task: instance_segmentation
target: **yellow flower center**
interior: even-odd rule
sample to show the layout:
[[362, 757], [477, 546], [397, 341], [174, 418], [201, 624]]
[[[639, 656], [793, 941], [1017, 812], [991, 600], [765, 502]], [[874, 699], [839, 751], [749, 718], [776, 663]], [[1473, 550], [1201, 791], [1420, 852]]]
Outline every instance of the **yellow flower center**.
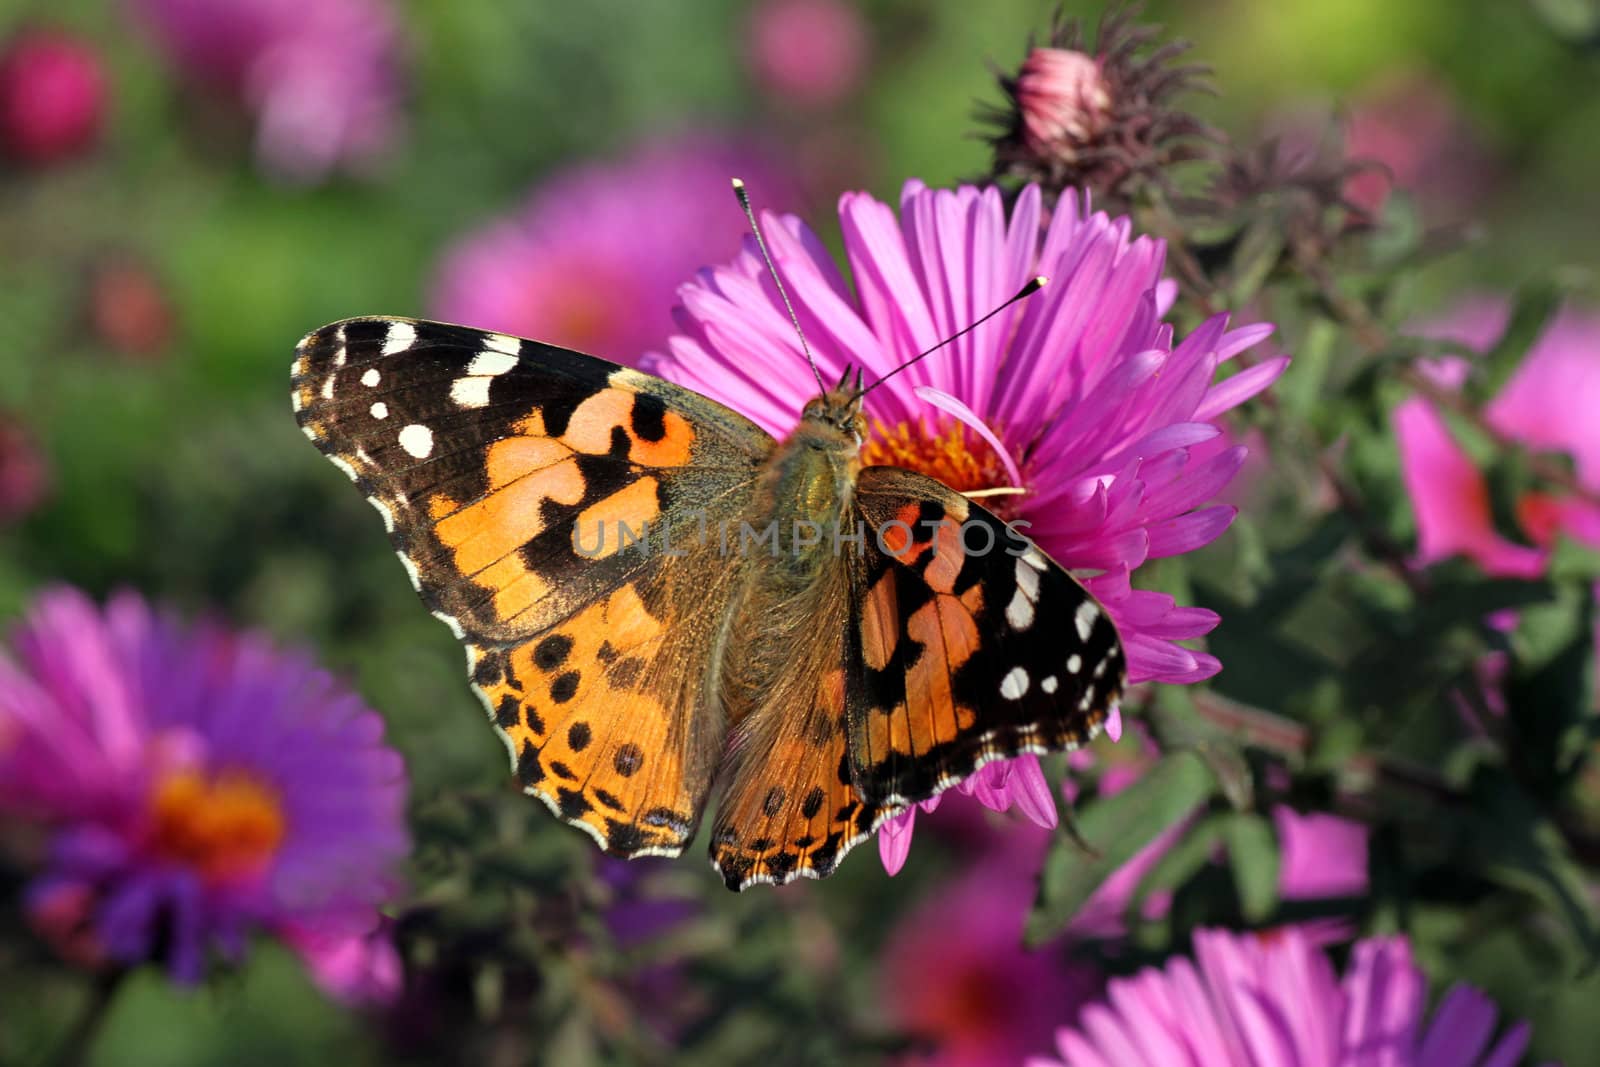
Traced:
[[[891, 429], [875, 419], [868, 439], [862, 450], [863, 465], [892, 465], [907, 468], [929, 476], [960, 492], [1012, 487], [1014, 483], [1000, 457], [989, 444], [960, 422], [951, 420], [931, 428], [922, 421], [900, 423]], [[979, 498], [982, 506], [1003, 518], [1013, 518], [1020, 495], [995, 495]]]
[[161, 778], [152, 797], [153, 845], [157, 853], [196, 869], [209, 881], [224, 881], [257, 876], [267, 867], [285, 834], [285, 817], [276, 791], [246, 774], [228, 771], [213, 779], [186, 769]]

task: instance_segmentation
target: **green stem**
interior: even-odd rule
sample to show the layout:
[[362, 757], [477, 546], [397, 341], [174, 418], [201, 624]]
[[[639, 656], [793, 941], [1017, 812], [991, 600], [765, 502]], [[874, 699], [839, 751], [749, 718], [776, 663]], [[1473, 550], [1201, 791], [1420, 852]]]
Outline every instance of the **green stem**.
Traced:
[[59, 1067], [84, 1067], [89, 1063], [91, 1048], [102, 1029], [111, 1005], [127, 974], [127, 969], [119, 968], [97, 975], [75, 1025], [56, 1051], [51, 1061]]

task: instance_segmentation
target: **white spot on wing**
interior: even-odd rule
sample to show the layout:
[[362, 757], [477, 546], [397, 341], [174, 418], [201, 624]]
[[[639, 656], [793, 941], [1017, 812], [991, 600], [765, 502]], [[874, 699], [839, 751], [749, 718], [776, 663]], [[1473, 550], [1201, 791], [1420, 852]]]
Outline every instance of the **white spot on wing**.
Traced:
[[469, 364], [466, 372], [468, 376], [480, 377], [484, 376], [493, 377], [509, 372], [518, 365], [517, 349], [493, 348], [491, 339], [491, 349], [478, 353]]
[[324, 400], [331, 400], [334, 395], [336, 380], [336, 375], [330, 373], [325, 380], [321, 390], [321, 394]]
[[[403, 428], [398, 434], [398, 443], [407, 454], [417, 459], [426, 459], [431, 453], [433, 446], [433, 434], [429, 428], [420, 424], [410, 424]], [[1084, 627], [1080, 620], [1080, 631]]]
[[516, 338], [499, 334], [485, 334], [484, 339], [487, 348], [515, 357], [520, 354], [521, 346], [521, 341]]
[[1085, 601], [1077, 610], [1075, 616], [1075, 624], [1080, 640], [1088, 641], [1094, 624], [1099, 614], [1099, 608], [1091, 601]]
[[463, 377], [453, 380], [451, 388], [451, 400], [458, 407], [472, 409], [486, 407], [489, 401], [489, 391], [492, 379], [487, 377]]
[[1008, 625], [1015, 631], [1025, 631], [1031, 627], [1035, 616], [1034, 607], [1019, 588], [1015, 593], [1006, 610], [1006, 617]]
[[[392, 355], [409, 347], [414, 343], [416, 335], [415, 329], [410, 323], [400, 322], [390, 322], [383, 349], [383, 355]], [[376, 371], [367, 372], [376, 376]], [[375, 382], [366, 382], [370, 385]]]
[[1040, 579], [1040, 571], [1023, 559], [1018, 562], [1016, 569], [1016, 580], [1018, 589], [1026, 594], [1029, 600], [1037, 601]]
[[1002, 680], [999, 691], [1003, 698], [1014, 701], [1020, 699], [1028, 690], [1030, 682], [1029, 677], [1025, 669], [1019, 666], [1011, 669]]
[[370, 388], [378, 385], [381, 379], [381, 375], [378, 369], [374, 368], [370, 368], [363, 373], [361, 380], [362, 384]]
[[1016, 590], [1006, 610], [1007, 623], [1016, 631], [1026, 631], [1033, 623], [1035, 615], [1034, 607], [1038, 599], [1040, 572], [1024, 558], [1020, 558], [1015, 566]]
[[1066, 663], [1067, 671], [1071, 674], [1076, 675], [1082, 670], [1082, 658], [1078, 653], [1073, 653], [1067, 659]]
[[1042, 680], [1041, 685], [1041, 690], [1047, 694], [1052, 694], [1056, 692], [1059, 686], [1057, 676], [1051, 675]]
[[373, 418], [380, 420], [387, 418], [388, 412], [386, 404], [381, 401], [372, 404], [370, 411]]

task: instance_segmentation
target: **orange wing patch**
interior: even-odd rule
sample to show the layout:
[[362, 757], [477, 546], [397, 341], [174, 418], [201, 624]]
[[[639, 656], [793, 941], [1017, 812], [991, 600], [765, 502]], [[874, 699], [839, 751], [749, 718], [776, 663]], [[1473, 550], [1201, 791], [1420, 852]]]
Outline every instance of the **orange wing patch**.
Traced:
[[627, 855], [676, 855], [692, 836], [705, 788], [687, 766], [692, 760], [683, 742], [684, 730], [649, 685], [651, 669], [662, 651], [665, 633], [662, 621], [649, 614], [634, 585], [626, 585], [544, 635], [505, 652], [480, 653], [474, 665], [475, 682], [512, 752], [515, 769], [527, 792], [540, 797], [558, 816], [589, 833], [604, 849]]
[[822, 674], [812, 704], [804, 714], [787, 714], [772, 740], [751, 747], [753, 762], [731, 773], [711, 838], [711, 861], [730, 889], [739, 890], [753, 884], [784, 884], [799, 877], [822, 878], [833, 872], [840, 858], [898, 810], [885, 810], [864, 802], [852, 785], [846, 737], [844, 675], [841, 669]]

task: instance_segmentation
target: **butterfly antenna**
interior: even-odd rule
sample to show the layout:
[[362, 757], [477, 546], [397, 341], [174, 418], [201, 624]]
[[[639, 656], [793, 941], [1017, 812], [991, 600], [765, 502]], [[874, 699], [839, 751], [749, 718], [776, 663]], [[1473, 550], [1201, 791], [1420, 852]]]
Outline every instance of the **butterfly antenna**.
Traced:
[[795, 311], [770, 254], [751, 204], [745, 183], [736, 177], [731, 179], [733, 189], [741, 207], [747, 218], [760, 251], [799, 338], [802, 349], [819, 387], [820, 392], [824, 394], [828, 392], [815, 359], [809, 347]]
[[969, 325], [901, 364], [863, 389], [858, 388], [856, 395], [858, 399], [933, 353], [966, 335], [1012, 305], [1032, 295], [1044, 287], [1049, 281], [1048, 276], [1038, 275], [1025, 284], [1017, 293]]

